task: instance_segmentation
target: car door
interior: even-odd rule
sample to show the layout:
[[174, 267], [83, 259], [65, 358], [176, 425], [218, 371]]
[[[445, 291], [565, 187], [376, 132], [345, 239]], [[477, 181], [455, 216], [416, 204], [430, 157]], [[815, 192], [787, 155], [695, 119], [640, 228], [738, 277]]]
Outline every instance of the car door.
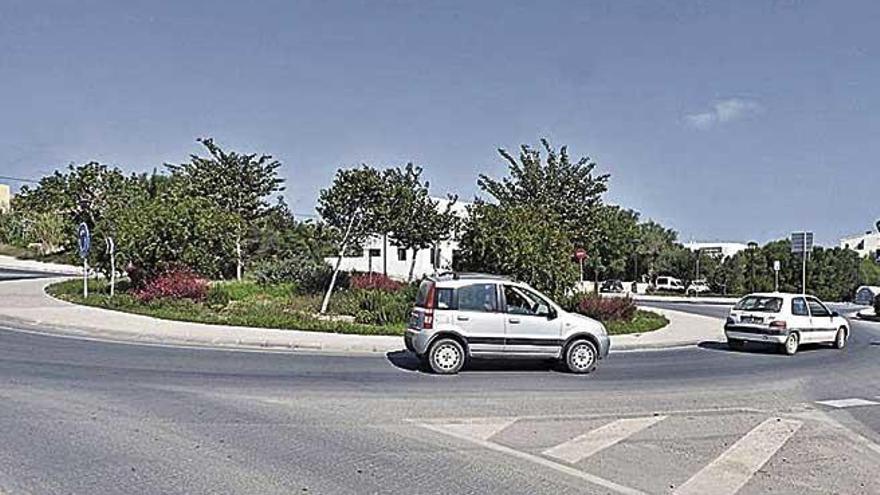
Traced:
[[511, 284], [503, 284], [502, 289], [505, 317], [505, 352], [520, 354], [557, 355], [561, 347], [561, 321], [549, 301], [538, 293], [525, 287]]
[[456, 289], [456, 296], [455, 325], [466, 340], [471, 354], [490, 353], [502, 353], [504, 349], [505, 326], [504, 315], [500, 310], [498, 285], [494, 283], [477, 283], [463, 286]]
[[821, 302], [817, 299], [813, 297], [808, 297], [807, 300], [811, 315], [811, 321], [813, 330], [810, 342], [829, 342], [834, 340], [836, 332], [834, 324], [832, 312]]
[[793, 330], [797, 330], [800, 334], [801, 342], [808, 342], [813, 335], [813, 329], [810, 314], [805, 297], [794, 297], [791, 301], [791, 316], [788, 322], [788, 327]]

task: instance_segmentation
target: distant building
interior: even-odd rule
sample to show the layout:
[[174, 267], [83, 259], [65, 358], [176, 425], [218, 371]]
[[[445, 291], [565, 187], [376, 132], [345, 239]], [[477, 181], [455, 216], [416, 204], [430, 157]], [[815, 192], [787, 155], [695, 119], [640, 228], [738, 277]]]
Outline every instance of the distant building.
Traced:
[[[410, 250], [403, 249], [396, 245], [389, 239], [386, 247], [381, 236], [375, 236], [364, 243], [362, 255], [358, 256], [347, 256], [342, 258], [340, 269], [344, 271], [350, 271], [382, 273], [386, 269], [389, 277], [405, 280], [408, 276], [413, 260], [414, 253]], [[458, 246], [456, 241], [451, 240], [438, 242], [434, 247], [418, 251], [415, 255], [415, 265], [413, 271], [414, 280], [427, 275], [451, 270], [454, 254]], [[467, 214], [467, 204], [457, 202], [453, 207], [453, 212], [461, 218], [465, 218]], [[438, 207], [445, 210], [448, 204], [448, 200], [444, 198], [432, 198], [439, 202]], [[324, 260], [331, 265], [335, 265], [337, 257], [329, 257]]]
[[689, 242], [683, 244], [685, 248], [689, 249], [692, 251], [698, 251], [706, 255], [724, 258], [730, 257], [738, 253], [747, 249], [748, 245], [744, 243], [730, 242]]
[[874, 259], [880, 260], [880, 233], [868, 231], [861, 235], [854, 235], [840, 239], [840, 248], [853, 250], [863, 257], [870, 257]]
[[0, 213], [8, 212], [11, 208], [11, 193], [9, 185], [0, 184]]

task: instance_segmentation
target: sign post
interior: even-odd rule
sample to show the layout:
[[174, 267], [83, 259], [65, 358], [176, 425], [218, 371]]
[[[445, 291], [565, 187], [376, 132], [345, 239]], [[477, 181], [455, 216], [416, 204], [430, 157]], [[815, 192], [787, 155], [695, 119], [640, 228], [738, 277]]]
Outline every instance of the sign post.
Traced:
[[110, 259], [110, 265], [111, 269], [110, 278], [110, 297], [113, 297], [115, 293], [115, 281], [116, 277], [115, 262], [115, 245], [114, 241], [111, 237], [107, 237], [105, 240], [107, 251], [109, 255]]
[[806, 282], [807, 260], [809, 254], [812, 250], [813, 244], [813, 232], [801, 231], [803, 232], [795, 232], [791, 234], [791, 252], [794, 254], [802, 254], [802, 294], [806, 294]]
[[77, 234], [79, 254], [83, 261], [83, 294], [84, 298], [88, 298], [88, 258], [91, 242], [91, 238], [88, 226], [84, 222], [79, 225]]
[[773, 267], [775, 274], [775, 288], [774, 292], [779, 292], [779, 273], [781, 269], [781, 262], [777, 260], [773, 262]]
[[580, 268], [580, 282], [583, 283], [584, 281], [584, 261], [587, 257], [587, 251], [583, 248], [577, 248], [574, 253], [574, 257], [578, 260]]

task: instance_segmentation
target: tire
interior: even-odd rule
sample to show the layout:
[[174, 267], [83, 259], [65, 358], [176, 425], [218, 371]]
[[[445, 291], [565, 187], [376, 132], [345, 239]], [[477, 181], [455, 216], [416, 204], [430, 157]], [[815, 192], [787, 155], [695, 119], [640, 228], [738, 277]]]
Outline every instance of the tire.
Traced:
[[441, 338], [432, 344], [427, 354], [428, 364], [433, 373], [446, 375], [458, 373], [464, 365], [466, 358], [465, 348], [456, 340], [449, 338]]
[[729, 339], [731, 338], [727, 339], [728, 347], [733, 350], [739, 351], [744, 349], [745, 347], [745, 341], [738, 339]]
[[791, 332], [782, 346], [782, 351], [787, 355], [794, 355], [797, 351], [799, 344], [799, 336], [797, 333]]
[[587, 374], [595, 370], [598, 364], [598, 351], [595, 345], [587, 339], [579, 339], [571, 343], [566, 349], [564, 360], [566, 367], [571, 373], [580, 374]]
[[848, 333], [844, 327], [840, 327], [837, 332], [834, 343], [834, 348], [838, 349], [842, 349], [846, 347], [847, 342], [848, 338]]

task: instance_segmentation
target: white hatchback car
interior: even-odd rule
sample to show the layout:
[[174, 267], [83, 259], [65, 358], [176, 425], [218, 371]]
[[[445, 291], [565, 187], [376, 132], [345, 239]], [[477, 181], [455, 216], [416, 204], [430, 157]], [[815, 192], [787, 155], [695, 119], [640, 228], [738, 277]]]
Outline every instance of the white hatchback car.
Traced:
[[829, 308], [817, 298], [809, 295], [780, 293], [758, 293], [745, 296], [731, 309], [725, 325], [725, 333], [730, 348], [742, 349], [747, 341], [778, 344], [786, 354], [792, 355], [796, 353], [800, 344], [809, 343], [829, 343], [840, 350], [846, 346], [850, 332], [850, 326], [847, 320]]

